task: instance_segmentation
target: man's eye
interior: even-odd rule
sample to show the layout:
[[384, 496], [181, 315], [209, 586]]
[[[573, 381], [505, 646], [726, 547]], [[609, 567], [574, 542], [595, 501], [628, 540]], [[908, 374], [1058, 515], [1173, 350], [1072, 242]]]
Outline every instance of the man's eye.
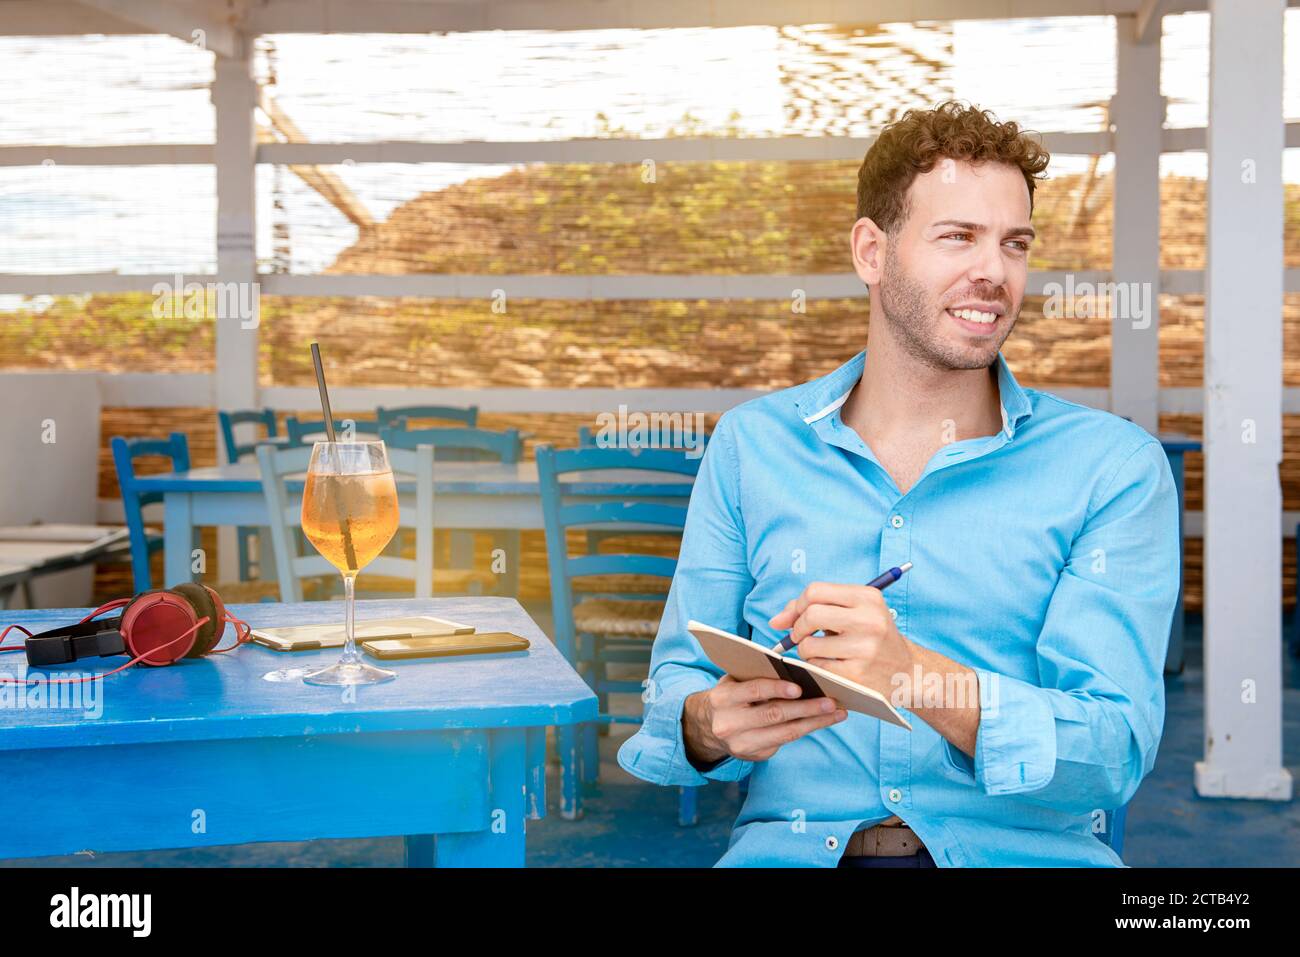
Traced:
[[1019, 251], [1028, 252], [1030, 247], [1028, 241], [1018, 240], [1010, 241], [1010, 245], [1016, 247]]
[[948, 239], [953, 238], [966, 240], [970, 238], [972, 234], [968, 232], [957, 232], [943, 235], [941, 239]]

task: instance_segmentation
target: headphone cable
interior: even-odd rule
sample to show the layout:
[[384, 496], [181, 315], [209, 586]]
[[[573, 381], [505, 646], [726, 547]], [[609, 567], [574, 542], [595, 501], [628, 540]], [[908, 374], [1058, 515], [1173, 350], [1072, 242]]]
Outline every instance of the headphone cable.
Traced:
[[[11, 683], [33, 684], [68, 683], [76, 683], [100, 679], [113, 675], [170, 646], [191, 635], [211, 619], [205, 616], [176, 638], [132, 659], [125, 664], [107, 672], [74, 678], [44, 679], [45, 680], [21, 678], [0, 674], [0, 684]], [[20, 625], [10, 625], [0, 635], [0, 642], [12, 628], [17, 628], [31, 637], [31, 633]], [[7, 648], [0, 646], [0, 653], [24, 650], [24, 646], [12, 646]], [[93, 615], [84, 620], [88, 621]]]

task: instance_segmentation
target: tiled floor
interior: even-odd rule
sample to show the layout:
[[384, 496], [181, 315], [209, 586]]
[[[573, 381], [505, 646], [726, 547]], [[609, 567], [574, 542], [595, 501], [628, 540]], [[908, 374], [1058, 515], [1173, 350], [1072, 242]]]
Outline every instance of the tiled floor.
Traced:
[[[1192, 789], [1192, 765], [1202, 754], [1201, 622], [1195, 614], [1189, 619], [1187, 667], [1182, 675], [1167, 679], [1167, 719], [1158, 761], [1130, 807], [1124, 859], [1133, 866], [1300, 866], [1300, 797], [1289, 803], [1200, 799]], [[576, 822], [561, 820], [556, 809], [558, 784], [556, 768], [549, 769], [548, 817], [528, 825], [528, 862], [530, 866], [709, 866], [722, 854], [739, 802], [736, 785], [711, 784], [701, 793], [699, 826], [685, 829], [676, 826], [676, 790], [645, 785], [624, 773], [613, 760], [619, 743], [632, 729], [616, 725], [602, 742], [602, 775], [597, 791], [586, 798], [584, 819]], [[402, 848], [398, 838], [241, 846], [212, 849], [105, 855], [4, 863], [17, 864], [210, 866], [214, 865], [388, 866], [401, 864]], [[1300, 779], [1300, 659], [1288, 654], [1285, 659], [1285, 764]], [[538, 608], [535, 615], [546, 628], [545, 614]], [[633, 697], [628, 707], [640, 705]]]

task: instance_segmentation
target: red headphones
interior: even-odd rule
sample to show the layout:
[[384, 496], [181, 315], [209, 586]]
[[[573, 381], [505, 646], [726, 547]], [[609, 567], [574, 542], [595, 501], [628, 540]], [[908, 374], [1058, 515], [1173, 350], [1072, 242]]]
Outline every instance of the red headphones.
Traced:
[[[41, 667], [62, 664], [86, 657], [128, 654], [132, 658], [123, 666], [101, 674], [52, 681], [84, 681], [105, 677], [138, 663], [156, 666], [172, 665], [184, 658], [199, 658], [211, 653], [223, 653], [251, 640], [251, 626], [227, 612], [221, 597], [212, 589], [198, 583], [183, 583], [172, 588], [146, 591], [131, 598], [114, 600], [100, 607], [76, 624], [33, 635], [21, 625], [12, 625], [0, 632], [0, 641], [15, 627], [27, 636], [24, 646], [0, 647], [0, 652], [26, 650], [29, 666]], [[225, 648], [216, 648], [228, 622], [235, 625], [236, 642]], [[99, 614], [121, 608], [123, 613], [115, 618], [93, 621]], [[32, 684], [29, 679], [7, 679]]]

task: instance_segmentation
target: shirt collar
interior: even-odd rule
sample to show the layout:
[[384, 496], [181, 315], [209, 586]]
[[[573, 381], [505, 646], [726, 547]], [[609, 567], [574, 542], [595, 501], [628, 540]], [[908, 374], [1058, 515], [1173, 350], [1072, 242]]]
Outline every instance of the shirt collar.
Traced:
[[[796, 388], [795, 405], [804, 421], [811, 425], [835, 412], [844, 404], [853, 388], [860, 379], [865, 366], [866, 349], [828, 375]], [[1032, 414], [1032, 405], [1028, 395], [1015, 379], [1003, 355], [998, 351], [997, 362], [1001, 418], [1008, 438], [1013, 438], [1018, 424]]]

